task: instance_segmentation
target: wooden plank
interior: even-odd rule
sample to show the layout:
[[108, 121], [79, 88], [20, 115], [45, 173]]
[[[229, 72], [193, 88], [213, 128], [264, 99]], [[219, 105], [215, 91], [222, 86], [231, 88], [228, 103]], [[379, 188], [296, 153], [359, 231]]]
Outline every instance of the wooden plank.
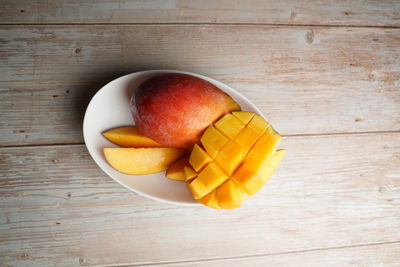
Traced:
[[139, 264], [198, 260], [282, 253], [306, 250], [400, 241], [400, 133], [291, 137], [283, 139], [281, 146], [287, 148], [288, 152], [279, 170], [266, 187], [246, 202], [243, 208], [231, 211], [217, 211], [204, 207], [180, 207], [149, 200], [128, 191], [103, 174], [92, 161], [82, 145], [8, 148], [0, 148], [0, 262], [2, 266], [30, 265], [34, 266], [97, 265], [134, 263]]
[[299, 0], [281, 1], [277, 0], [223, 1], [201, 0], [188, 1], [180, 0], [135, 1], [121, 0], [117, 1], [107, 0], [92, 1], [60, 0], [49, 1], [43, 0], [36, 1], [10, 0], [2, 0], [0, 4], [0, 23], [246, 23], [336, 25], [359, 25], [400, 26], [400, 4], [397, 0], [375, 1], [364, 0], [326, 1], [315, 1]]
[[396, 131], [400, 129], [400, 29], [292, 27], [250, 26], [221, 26], [171, 25], [141, 26], [76, 26], [0, 27], [0, 53], [2, 61], [0, 68], [0, 146], [35, 144], [82, 143], [81, 123], [84, 111], [91, 97], [102, 85], [121, 75], [139, 70], [165, 68], [186, 70], [210, 76], [228, 84], [245, 95], [259, 107], [275, 127], [285, 135], [351, 132]]
[[284, 254], [228, 259], [223, 259], [209, 260], [197, 262], [176, 262], [167, 264], [147, 265], [148, 266], [160, 266], [165, 267], [174, 266], [185, 267], [183, 266], [198, 267], [204, 266], [223, 267], [233, 266], [250, 267], [281, 266], [319, 266], [322, 262], [325, 267], [366, 266], [397, 266], [400, 261], [400, 243], [391, 243], [387, 244], [371, 245], [356, 247], [350, 247], [309, 251]]

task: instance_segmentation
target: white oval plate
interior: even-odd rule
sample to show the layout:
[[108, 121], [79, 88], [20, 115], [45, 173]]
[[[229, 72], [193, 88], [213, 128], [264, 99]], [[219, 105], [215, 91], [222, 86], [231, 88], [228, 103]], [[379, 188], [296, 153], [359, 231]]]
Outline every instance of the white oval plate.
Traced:
[[134, 90], [145, 80], [153, 76], [165, 73], [179, 73], [192, 75], [208, 81], [227, 93], [241, 106], [242, 110], [255, 112], [262, 115], [258, 108], [242, 95], [230, 87], [216, 80], [200, 75], [188, 72], [171, 70], [152, 70], [138, 72], [126, 75], [116, 79], [107, 84], [99, 90], [91, 100], [86, 111], [83, 123], [83, 132], [85, 143], [90, 154], [99, 167], [108, 175], [120, 184], [133, 191], [149, 198], [164, 202], [181, 205], [197, 205], [198, 203], [193, 199], [184, 182], [174, 181], [166, 178], [164, 172], [147, 175], [129, 175], [121, 173], [112, 168], [106, 161], [103, 154], [103, 148], [108, 147], [118, 147], [101, 136], [104, 131], [121, 126], [134, 125], [129, 106], [130, 98]]

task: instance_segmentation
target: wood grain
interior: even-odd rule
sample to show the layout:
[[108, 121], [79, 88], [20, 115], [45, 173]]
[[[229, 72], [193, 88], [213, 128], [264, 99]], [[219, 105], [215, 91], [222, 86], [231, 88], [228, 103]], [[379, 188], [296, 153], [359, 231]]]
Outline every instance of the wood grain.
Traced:
[[203, 207], [181, 207], [159, 203], [131, 193], [103, 174], [93, 162], [82, 145], [25, 147], [0, 149], [0, 251], [0, 266], [62, 266], [81, 265], [85, 266], [102, 265], [162, 263], [267, 255], [272, 257], [252, 259], [256, 266], [265, 260], [284, 264], [304, 259], [305, 263], [333, 255], [333, 263], [354, 264], [395, 263], [398, 259], [398, 244], [377, 246], [374, 255], [368, 247], [347, 250], [317, 251], [283, 257], [270, 255], [281, 253], [400, 241], [400, 133], [290, 137], [283, 139], [281, 146], [287, 148], [288, 152], [279, 170], [266, 187], [239, 209], [232, 211], [216, 211]]
[[185, 70], [207, 75], [230, 85], [245, 95], [259, 107], [271, 122], [284, 135], [388, 131], [400, 131], [400, 29], [254, 26], [230, 26], [166, 25], [104, 26], [58, 26], [0, 27], [0, 53], [2, 61], [0, 68], [0, 146], [67, 143], [82, 143], [81, 123], [84, 111], [92, 95], [107, 82], [119, 76], [139, 70], [164, 68]]
[[[395, 0], [282, 1], [140, 0], [62, 0], [46, 1], [2, 0], [0, 4], [0, 171], [0, 266], [214, 266], [340, 266], [398, 266], [400, 259], [400, 70], [400, 2]], [[279, 131], [286, 136], [281, 145], [289, 151], [278, 172], [264, 189], [238, 210], [218, 212], [204, 207], [180, 207], [155, 202], [128, 191], [101, 172], [82, 145], [82, 117], [89, 100], [99, 88], [113, 79], [134, 71], [160, 68], [187, 70], [210, 76], [231, 85], [255, 103]]]
[[147, 265], [148, 266], [157, 266], [168, 267], [177, 266], [182, 267], [186, 266], [195, 267], [207, 266], [220, 267], [236, 266], [245, 267], [286, 266], [295, 266], [299, 267], [306, 266], [320, 266], [321, 262], [325, 267], [366, 266], [397, 266], [400, 261], [400, 243], [390, 243], [388, 244], [371, 245], [356, 247], [351, 247], [306, 251], [273, 255], [243, 257], [230, 259], [216, 259], [194, 262], [176, 262], [167, 264]]
[[0, 23], [144, 23], [245, 23], [331, 25], [358, 25], [381, 26], [400, 26], [400, 3], [394, 0], [377, 1], [363, 0], [323, 1], [293, 0], [285, 1], [273, 0], [227, 1], [197, 0], [193, 1], [177, 0], [135, 1], [121, 0], [117, 1], [109, 0], [90, 1], [62, 0], [49, 1], [45, 0], [34, 1], [14, 0], [2, 0], [0, 4]]

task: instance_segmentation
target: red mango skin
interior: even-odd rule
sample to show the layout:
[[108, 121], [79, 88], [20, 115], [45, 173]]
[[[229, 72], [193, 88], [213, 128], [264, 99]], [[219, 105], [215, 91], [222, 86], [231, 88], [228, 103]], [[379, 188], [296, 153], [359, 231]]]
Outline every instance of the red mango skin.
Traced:
[[136, 124], [141, 132], [148, 137], [163, 145], [169, 147], [192, 148], [195, 143], [198, 143], [202, 133], [209, 125], [218, 119], [223, 115], [234, 110], [240, 110], [240, 106], [228, 95], [212, 84], [202, 79], [190, 75], [174, 73], [155, 76], [142, 83], [135, 91], [131, 99], [131, 111]]

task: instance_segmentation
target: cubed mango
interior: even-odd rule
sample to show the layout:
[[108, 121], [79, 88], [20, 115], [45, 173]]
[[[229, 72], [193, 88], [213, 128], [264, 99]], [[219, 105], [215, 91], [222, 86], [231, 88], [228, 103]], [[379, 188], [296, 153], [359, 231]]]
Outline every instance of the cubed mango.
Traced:
[[280, 140], [281, 140], [281, 136], [275, 132], [273, 128], [269, 127], [264, 135], [260, 138], [249, 152], [243, 161], [255, 170], [258, 170], [263, 163], [270, 157], [273, 155]]
[[213, 158], [217, 155], [218, 151], [225, 145], [228, 140], [228, 138], [226, 137], [219, 131], [212, 126], [209, 126], [203, 134], [200, 140], [207, 153]]
[[186, 181], [190, 181], [197, 177], [197, 173], [196, 172], [191, 166], [187, 165], [185, 166], [184, 167], [184, 171], [185, 179]]
[[242, 202], [244, 199], [243, 193], [234, 182], [230, 179], [229, 179], [219, 187], [216, 191], [218, 202], [219, 207], [223, 208], [224, 209], [232, 209], [240, 207]]
[[277, 150], [274, 155], [263, 164], [258, 172], [258, 173], [260, 177], [263, 181], [265, 183], [268, 181], [278, 166], [282, 159], [285, 154], [286, 150]]
[[250, 128], [246, 127], [241, 131], [235, 139], [234, 141], [242, 147], [246, 155], [248, 153], [253, 146], [258, 140], [261, 137], [262, 133], [260, 132], [258, 132]]
[[251, 112], [241, 111], [235, 111], [231, 113], [245, 124], [248, 124], [253, 117], [254, 117], [255, 113]]
[[236, 169], [243, 159], [245, 155], [245, 151], [239, 145], [232, 141], [228, 141], [221, 150], [220, 150], [215, 158], [215, 160], [222, 168], [228, 175], [231, 175], [235, 169]]
[[196, 143], [189, 158], [189, 162], [196, 172], [198, 172], [205, 167], [208, 163], [212, 161], [212, 158], [198, 145]]
[[262, 117], [251, 112], [236, 111], [226, 115], [221, 119], [208, 127], [203, 134], [200, 140], [202, 146], [195, 145], [189, 160], [193, 168], [184, 168], [185, 178], [190, 182], [188, 186], [197, 201], [207, 206], [217, 209], [231, 209], [239, 207], [244, 200], [245, 195], [253, 195], [261, 189], [273, 173], [285, 153], [276, 149], [281, 137]]
[[246, 125], [240, 120], [231, 114], [229, 113], [215, 123], [214, 126], [226, 136], [231, 139], [234, 139], [244, 127]]
[[223, 183], [229, 176], [220, 168], [216, 162], [212, 162], [206, 166], [198, 175], [196, 179], [200, 181], [211, 191], [213, 190]]
[[219, 204], [218, 206], [218, 201], [217, 197], [216, 190], [214, 190], [208, 194], [200, 199], [198, 201], [203, 204], [212, 208], [216, 209], [220, 209]]
[[202, 181], [198, 179], [195, 179], [188, 183], [188, 187], [192, 194], [195, 199], [199, 199], [203, 197], [212, 191], [205, 186]]
[[235, 172], [232, 176], [232, 178], [235, 182], [245, 193], [249, 195], [253, 195], [261, 189], [264, 184], [263, 180], [261, 178], [258, 173], [247, 165], [248, 164], [243, 163]]
[[259, 133], [264, 133], [266, 129], [270, 126], [269, 123], [260, 116], [256, 114], [254, 116], [246, 126], [247, 127], [252, 129]]

